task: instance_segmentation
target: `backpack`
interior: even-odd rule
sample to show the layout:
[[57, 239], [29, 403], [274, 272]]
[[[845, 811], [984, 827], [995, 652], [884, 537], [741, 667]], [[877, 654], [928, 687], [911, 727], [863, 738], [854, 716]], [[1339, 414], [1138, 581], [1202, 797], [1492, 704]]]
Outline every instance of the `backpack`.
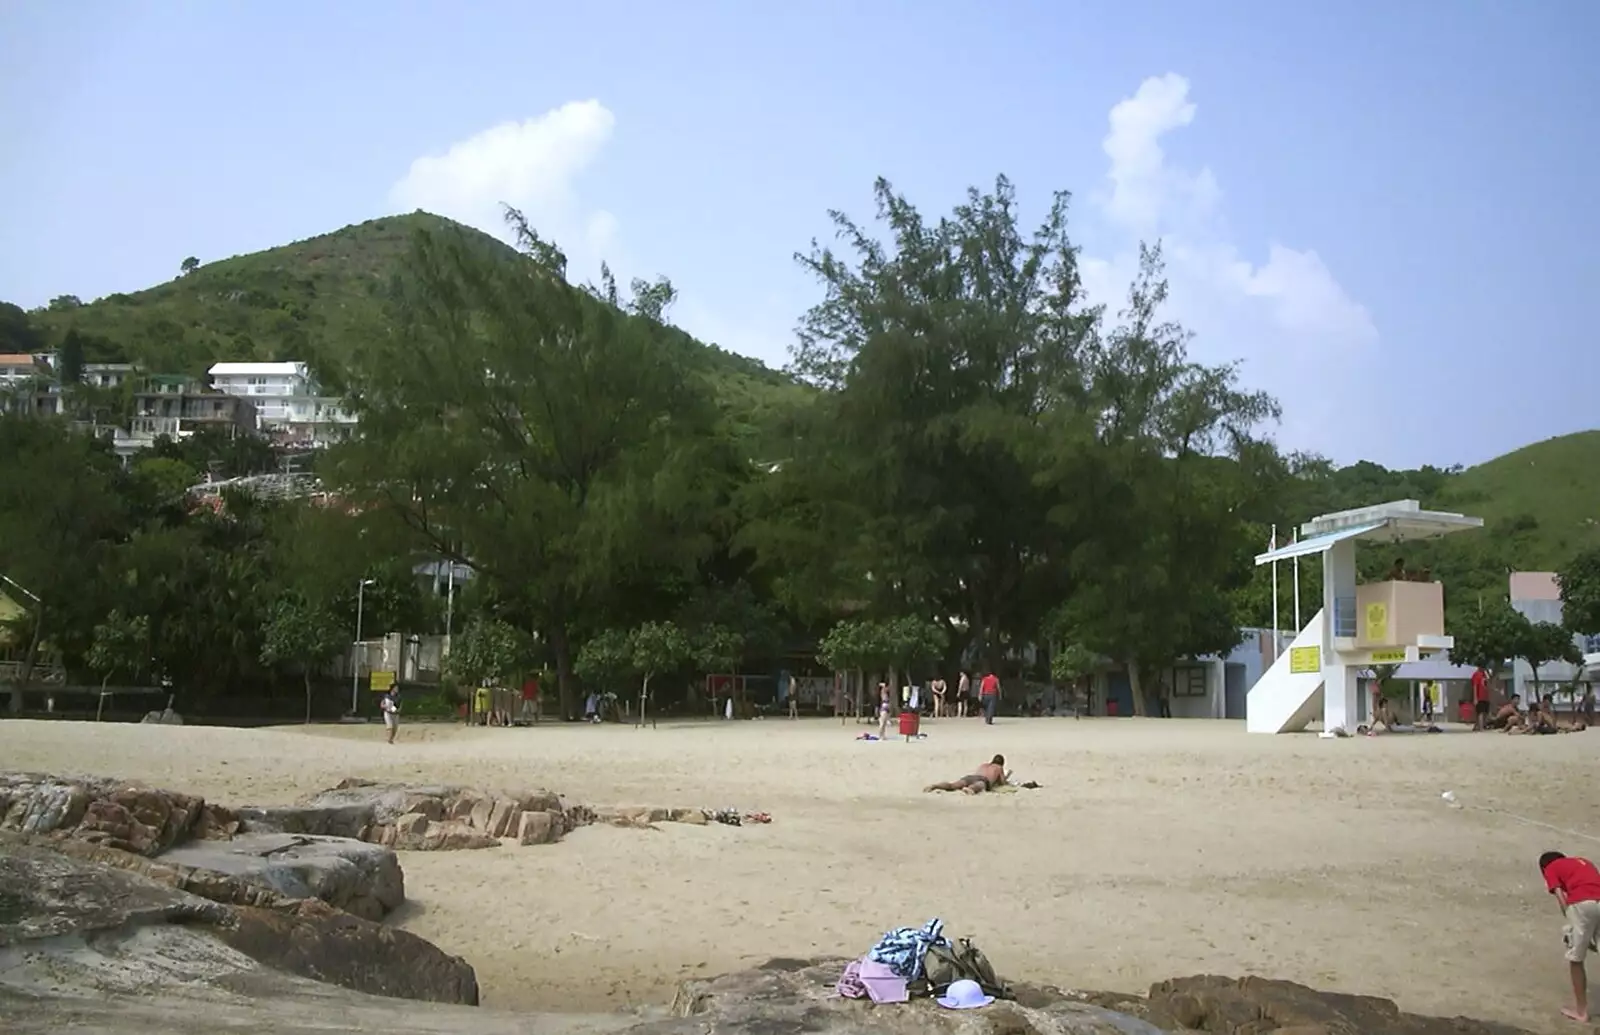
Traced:
[[907, 988], [913, 996], [942, 996], [951, 984], [960, 980], [971, 980], [979, 984], [985, 994], [1001, 998], [1010, 998], [1010, 991], [997, 976], [992, 965], [983, 952], [969, 939], [963, 938], [953, 943], [942, 939], [930, 946], [924, 957], [922, 976], [909, 983]]

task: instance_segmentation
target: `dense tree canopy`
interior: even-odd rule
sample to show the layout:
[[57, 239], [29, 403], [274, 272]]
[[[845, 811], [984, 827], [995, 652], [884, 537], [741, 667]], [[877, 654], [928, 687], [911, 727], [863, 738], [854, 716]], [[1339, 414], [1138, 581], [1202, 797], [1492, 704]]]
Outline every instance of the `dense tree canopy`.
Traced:
[[[634, 690], [670, 708], [696, 676], [808, 666], [920, 677], [964, 664], [1071, 683], [1108, 662], [1128, 671], [1138, 711], [1158, 674], [1185, 657], [1227, 650], [1272, 615], [1271, 573], [1250, 559], [1315, 514], [1400, 498], [1493, 513], [1490, 529], [1408, 549], [1408, 562], [1442, 577], [1459, 659], [1488, 666], [1515, 655], [1539, 665], [1565, 655], [1557, 642], [1504, 605], [1507, 571], [1559, 564], [1569, 627], [1600, 632], [1598, 545], [1558, 506], [1534, 514], [1485, 475], [1433, 468], [1402, 472], [1279, 453], [1269, 437], [1278, 409], [1236, 365], [1197, 362], [1185, 330], [1170, 320], [1160, 246], [1152, 242], [1121, 306], [1086, 298], [1064, 192], [1030, 229], [1005, 177], [936, 217], [879, 180], [873, 222], [832, 213], [837, 236], [796, 256], [818, 284], [818, 302], [802, 315], [788, 375], [702, 345], [669, 323], [676, 292], [668, 278], [574, 287], [559, 248], [508, 211], [515, 249], [434, 216], [375, 222], [284, 250], [302, 265], [256, 257], [182, 266], [183, 276], [151, 292], [88, 304], [64, 294], [33, 314], [0, 304], [0, 351], [57, 350], [68, 406], [60, 421], [0, 415], [0, 573], [27, 589], [6, 650], [92, 679], [166, 679], [193, 707], [300, 683], [310, 715], [314, 677], [355, 638], [359, 606], [363, 636], [453, 631], [447, 678], [509, 684], [550, 667], [570, 719], [584, 689]], [[132, 389], [76, 384], [86, 364], [122, 356], [197, 372], [213, 358], [305, 358], [361, 419], [357, 437], [311, 460], [329, 495], [287, 500], [192, 491], [204, 479], [275, 471], [283, 459], [262, 439], [202, 433], [119, 462], [93, 430], [129, 419]], [[441, 559], [473, 573], [445, 611], [436, 570]], [[1321, 605], [1320, 570], [1300, 567], [1304, 619]], [[308, 269], [330, 255], [358, 274], [348, 281]], [[1295, 613], [1290, 571], [1276, 598], [1282, 622]]]

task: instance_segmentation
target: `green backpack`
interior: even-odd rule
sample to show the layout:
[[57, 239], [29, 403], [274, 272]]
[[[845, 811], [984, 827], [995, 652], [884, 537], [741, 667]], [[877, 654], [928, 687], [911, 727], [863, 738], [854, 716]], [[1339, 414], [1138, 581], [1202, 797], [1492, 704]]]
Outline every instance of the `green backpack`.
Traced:
[[907, 986], [913, 996], [939, 996], [944, 994], [952, 983], [962, 980], [974, 980], [983, 990], [984, 994], [1002, 998], [1010, 998], [1010, 991], [998, 978], [992, 965], [983, 952], [968, 939], [961, 939], [953, 943], [944, 941], [933, 944], [924, 954], [924, 975]]

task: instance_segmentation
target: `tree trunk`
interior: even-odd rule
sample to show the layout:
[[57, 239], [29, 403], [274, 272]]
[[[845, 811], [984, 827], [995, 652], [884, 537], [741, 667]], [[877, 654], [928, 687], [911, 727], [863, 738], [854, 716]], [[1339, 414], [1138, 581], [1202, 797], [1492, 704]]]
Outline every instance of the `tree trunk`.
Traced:
[[13, 714], [20, 714], [24, 708], [23, 692], [30, 683], [37, 661], [37, 657], [41, 642], [43, 618], [42, 606], [36, 604], [37, 614], [32, 637], [17, 681], [12, 686], [10, 697], [10, 709]]
[[311, 673], [308, 665], [303, 674], [305, 689], [305, 723], [309, 725], [312, 718], [312, 705], [313, 695]]
[[1139, 664], [1137, 661], [1128, 661], [1127, 666], [1133, 711], [1135, 716], [1145, 717], [1148, 713], [1142, 682]]
[[637, 721], [637, 726], [642, 727], [645, 722], [647, 704], [649, 697], [649, 686], [651, 678], [651, 674], [646, 673], [643, 680], [639, 703]]
[[558, 622], [550, 627], [550, 642], [555, 656], [557, 672], [559, 705], [562, 721], [572, 721], [575, 715], [578, 698], [578, 690], [572, 669], [571, 647], [567, 629], [564, 623]]

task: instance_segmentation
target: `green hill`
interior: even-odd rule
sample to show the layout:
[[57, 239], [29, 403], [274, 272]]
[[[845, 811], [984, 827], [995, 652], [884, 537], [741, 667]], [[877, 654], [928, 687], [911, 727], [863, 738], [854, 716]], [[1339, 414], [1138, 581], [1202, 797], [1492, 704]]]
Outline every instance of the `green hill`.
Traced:
[[[110, 295], [86, 305], [68, 297], [30, 315], [50, 347], [57, 347], [69, 329], [83, 337], [88, 361], [133, 360], [153, 371], [201, 375], [214, 362], [306, 360], [317, 366], [339, 362], [349, 345], [382, 320], [383, 290], [407, 254], [417, 230], [459, 229], [484, 248], [514, 255], [509, 246], [486, 234], [431, 214], [421, 212], [377, 219], [287, 245], [205, 264], [164, 284], [135, 293]], [[805, 390], [786, 375], [750, 359], [698, 341], [704, 351], [705, 369], [730, 417], [752, 435], [763, 435]]]
[[1449, 477], [1437, 501], [1441, 507], [1485, 518], [1486, 529], [1493, 535], [1521, 537], [1526, 556], [1522, 561], [1523, 570], [1545, 570], [1558, 567], [1578, 551], [1600, 544], [1600, 429], [1545, 440], [1522, 448]]

